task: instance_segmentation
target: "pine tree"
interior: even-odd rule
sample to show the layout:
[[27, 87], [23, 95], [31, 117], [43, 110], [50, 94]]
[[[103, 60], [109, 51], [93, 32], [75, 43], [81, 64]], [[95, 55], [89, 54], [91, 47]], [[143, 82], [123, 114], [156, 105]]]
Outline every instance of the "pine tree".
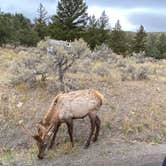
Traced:
[[114, 52], [118, 54], [123, 54], [125, 53], [127, 49], [126, 40], [126, 36], [124, 31], [122, 31], [121, 27], [120, 22], [118, 19], [117, 21], [114, 28], [113, 29], [111, 33], [110, 39], [109, 41], [109, 45]]
[[11, 36], [11, 23], [10, 25], [11, 20], [11, 16], [9, 13], [8, 15], [3, 13], [0, 13], [0, 45], [1, 47], [4, 43], [5, 44], [10, 40]]
[[99, 27], [99, 28], [104, 29], [106, 29], [108, 25], [109, 20], [108, 16], [107, 16], [105, 11], [103, 11], [98, 21]]
[[137, 53], [145, 51], [146, 47], [146, 39], [147, 35], [144, 29], [143, 25], [141, 25], [137, 33], [136, 34], [136, 35], [133, 42], [132, 51], [135, 51], [133, 52]]
[[37, 33], [36, 33], [33, 31], [31, 21], [27, 18], [25, 17], [21, 14], [14, 14], [6, 13], [8, 14], [2, 13], [0, 13], [0, 45], [7, 44], [5, 43], [13, 44], [16, 46], [19, 44], [31, 46], [32, 45], [36, 45], [39, 39]]
[[166, 53], [166, 36], [163, 32], [159, 37], [159, 42], [158, 40], [157, 46], [159, 50], [161, 55], [165, 53]]
[[109, 31], [108, 27], [109, 23], [108, 24], [109, 20], [109, 19], [104, 10], [101, 15], [101, 16], [98, 21], [98, 24], [99, 28], [98, 26], [99, 30], [99, 41], [100, 45], [103, 44], [107, 44], [108, 43], [109, 35]]
[[86, 42], [87, 42], [89, 46], [92, 50], [98, 45], [100, 45], [99, 38], [99, 34], [98, 21], [95, 17], [94, 15], [92, 16], [90, 16], [88, 21], [88, 25], [85, 34], [84, 32], [84, 37], [83, 37]]
[[116, 22], [114, 30], [119, 31], [121, 31], [121, 27], [120, 22], [118, 19], [117, 22]]
[[52, 17], [52, 24], [50, 24], [50, 33], [53, 38], [64, 40], [69, 40], [67, 41], [73, 40], [80, 37], [81, 33], [87, 22], [87, 17], [88, 19], [87, 12], [87, 8], [86, 3], [82, 0], [60, 0], [58, 3], [57, 10], [57, 14]]
[[105, 12], [106, 11], [103, 11], [99, 19], [96, 19], [94, 15], [90, 17], [89, 17], [88, 21], [88, 25], [85, 33], [84, 34], [84, 39], [88, 44], [92, 50], [97, 46], [104, 44], [107, 44], [108, 43], [109, 35], [109, 30], [107, 29], [108, 25], [108, 21], [109, 21], [108, 17]]
[[48, 14], [45, 8], [41, 2], [37, 11], [38, 15], [37, 19], [36, 17], [35, 19], [35, 23], [34, 30], [39, 34], [37, 35], [41, 38], [39, 39], [44, 39], [45, 35], [46, 37], [48, 33], [47, 30], [48, 16], [47, 16]]
[[160, 52], [157, 46], [158, 46], [158, 39], [156, 35], [154, 34], [149, 34], [147, 38], [146, 47], [146, 56], [148, 56], [156, 58], [160, 56]]

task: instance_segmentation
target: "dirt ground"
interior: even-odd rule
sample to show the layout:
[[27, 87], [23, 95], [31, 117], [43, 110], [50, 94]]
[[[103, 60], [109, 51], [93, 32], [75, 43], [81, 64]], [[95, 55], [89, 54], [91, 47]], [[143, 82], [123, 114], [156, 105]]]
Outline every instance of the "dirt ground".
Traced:
[[31, 166], [56, 166], [54, 165], [61, 166], [102, 166], [100, 165], [109, 166], [162, 166], [162, 162], [166, 154], [166, 146], [165, 144], [161, 145], [149, 145], [140, 143], [134, 144], [129, 144], [103, 140], [101, 140], [97, 143], [92, 145], [91, 146], [90, 148], [86, 150], [79, 146], [79, 150], [74, 151], [70, 154], [63, 155], [59, 157], [56, 157], [51, 159], [46, 157], [42, 160], [34, 159], [31, 164], [27, 164], [25, 160], [22, 161], [20, 160], [10, 163], [11, 166], [24, 166], [22, 165]]
[[[89, 133], [89, 119], [79, 120], [74, 121], [74, 133], [75, 147], [71, 148], [65, 124], [64, 124], [58, 133], [56, 140], [56, 145], [53, 150], [47, 151], [44, 160], [37, 160], [37, 149], [35, 141], [29, 138], [21, 129], [17, 122], [23, 118], [25, 125], [35, 133], [36, 131], [35, 125], [43, 116], [49, 107], [52, 100], [57, 93], [51, 89], [48, 90], [46, 87], [28, 88], [21, 84], [16, 87], [8, 87], [4, 82], [6, 68], [2, 67], [1, 71], [4, 75], [0, 74], [0, 95], [1, 99], [4, 98], [4, 101], [0, 103], [0, 165], [7, 166], [102, 166], [161, 166], [163, 160], [166, 155], [166, 103], [166, 93], [165, 66], [166, 62], [159, 62], [155, 64], [149, 62], [144, 64], [151, 69], [156, 68], [156, 72], [152, 72], [148, 73], [149, 78], [144, 80], [127, 80], [123, 81], [116, 78], [117, 74], [111, 67], [112, 63], [106, 66], [107, 70], [110, 66], [112, 72], [106, 75], [95, 74], [92, 69], [91, 74], [83, 70], [90, 70], [88, 68], [86, 69], [83, 64], [83, 68], [75, 66], [81, 71], [68, 73], [65, 79], [72, 80], [71, 84], [78, 89], [94, 88], [100, 91], [104, 96], [104, 102], [99, 114], [102, 124], [98, 142], [94, 143], [87, 150], [83, 149], [83, 145]], [[105, 66], [105, 63], [97, 61], [95, 66], [93, 63], [89, 62], [94, 70], [98, 64]], [[5, 100], [6, 96], [9, 100]], [[124, 59], [130, 62], [129, 59]]]
[[[83, 120], [79, 120], [75, 123], [74, 128], [74, 137], [76, 141], [75, 148], [72, 149], [67, 147], [64, 148], [64, 141], [66, 141], [68, 146], [69, 142], [67, 133], [63, 131], [60, 131], [60, 133], [57, 137], [58, 147], [55, 147], [55, 151], [54, 151], [48, 152], [44, 160], [38, 160], [36, 156], [37, 152], [36, 149], [32, 152], [32, 156], [30, 160], [26, 155], [29, 155], [29, 152], [26, 152], [35, 142], [31, 140], [21, 131], [19, 127], [14, 125], [12, 127], [12, 122], [5, 123], [5, 119], [2, 117], [0, 118], [1, 130], [0, 141], [2, 148], [6, 147], [9, 149], [14, 149], [18, 154], [24, 152], [24, 157], [17, 156], [13, 159], [9, 159], [9, 161], [1, 163], [1, 165], [19, 166], [55, 166], [53, 165], [62, 166], [102, 166], [100, 165], [109, 166], [160, 166], [166, 154], [166, 144], [158, 144], [151, 142], [145, 142], [141, 141], [133, 140], [132, 139], [128, 141], [124, 140], [120, 133], [116, 130], [116, 126], [112, 126], [111, 130], [105, 129], [104, 125], [103, 123], [98, 143], [91, 144], [88, 150], [83, 149], [83, 145], [89, 131], [87, 130], [89, 123], [88, 119]], [[166, 87], [164, 83], [143, 81], [141, 82], [124, 82], [120, 84], [114, 85], [104, 91], [105, 95], [105, 103], [102, 108], [99, 115], [103, 120], [108, 117], [102, 117], [102, 114], [106, 112], [113, 111], [113, 109], [119, 110], [118, 116], [119, 115], [135, 109], [136, 108], [145, 109], [153, 102], [159, 104], [164, 110], [165, 106], [164, 102], [166, 97], [165, 95]], [[45, 101], [42, 106], [42, 110], [41, 116], [45, 110], [45, 107], [49, 106], [49, 104], [45, 105]], [[33, 123], [28, 123], [29, 127], [33, 127]], [[62, 152], [56, 151], [58, 148], [62, 149]], [[48, 101], [48, 99], [46, 98], [42, 100]], [[50, 95], [50, 102], [52, 97]], [[63, 126], [62, 130], [65, 130]], [[30, 120], [28, 118], [27, 122]], [[39, 94], [35, 94], [35, 96]]]

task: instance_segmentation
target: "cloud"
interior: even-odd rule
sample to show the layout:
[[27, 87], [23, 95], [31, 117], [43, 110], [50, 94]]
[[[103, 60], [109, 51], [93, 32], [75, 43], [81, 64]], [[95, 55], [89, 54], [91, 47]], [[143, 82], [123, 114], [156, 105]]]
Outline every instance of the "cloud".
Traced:
[[132, 8], [139, 7], [137, 8], [144, 7], [153, 7], [158, 8], [159, 6], [159, 8], [163, 7], [163, 9], [166, 5], [166, 1], [162, 0], [104, 0], [96, 2], [96, 0], [87, 0], [86, 2], [90, 5], [92, 6], [98, 4], [98, 6], [102, 7], [106, 7], [110, 6], [111, 7], [126, 8]]
[[124, 0], [126, 1], [118, 0], [104, 0], [96, 2], [95, 0], [87, 0], [87, 1], [90, 5], [89, 13], [92, 14], [92, 13], [98, 16], [104, 8], [107, 14], [110, 18], [111, 26], [113, 27], [117, 19], [119, 19], [122, 26], [122, 29], [135, 31], [139, 28], [140, 24], [144, 25], [147, 31], [166, 31], [166, 22], [164, 22], [164, 21], [166, 17], [165, 11], [166, 1], [162, 0]]
[[149, 13], [151, 12], [134, 13], [128, 17], [129, 21], [133, 24], [137, 25], [137, 26], [141, 24], [144, 25], [145, 29], [149, 31], [166, 31], [166, 24], [165, 20], [166, 16], [166, 13], [165, 13], [161, 11], [155, 11], [157, 12]]
[[135, 25], [131, 24], [127, 18], [128, 13], [129, 11], [125, 9], [124, 9], [108, 8], [110, 7], [105, 8], [94, 6], [93, 7], [89, 7], [88, 12], [90, 15], [94, 15], [98, 18], [100, 17], [103, 10], [105, 10], [106, 13], [109, 18], [109, 22], [111, 26], [111, 27], [115, 27], [114, 26], [118, 19], [119, 21], [120, 19], [120, 23], [123, 29], [126, 30], [134, 30], [136, 29]]

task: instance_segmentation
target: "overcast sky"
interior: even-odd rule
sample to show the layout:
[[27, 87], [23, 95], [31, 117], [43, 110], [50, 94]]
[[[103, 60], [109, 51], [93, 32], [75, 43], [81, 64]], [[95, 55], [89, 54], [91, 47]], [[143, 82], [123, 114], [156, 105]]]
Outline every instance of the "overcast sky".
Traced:
[[[101, 14], [103, 10], [105, 10], [110, 19], [109, 23], [111, 24], [111, 27], [113, 27], [116, 21], [119, 19], [123, 30], [127, 30], [136, 31], [141, 23], [142, 24], [143, 24], [147, 32], [148, 31], [166, 31], [166, 0], [86, 0], [86, 4], [88, 5], [88, 11], [89, 15], [93, 15], [93, 14], [98, 18]], [[50, 15], [55, 14], [58, 0], [0, 0], [0, 5], [1, 11], [8, 12], [13, 12], [11, 13], [19, 12], [23, 13], [26, 16], [32, 19], [36, 16], [36, 11], [39, 6], [40, 1], [44, 5], [49, 14]]]

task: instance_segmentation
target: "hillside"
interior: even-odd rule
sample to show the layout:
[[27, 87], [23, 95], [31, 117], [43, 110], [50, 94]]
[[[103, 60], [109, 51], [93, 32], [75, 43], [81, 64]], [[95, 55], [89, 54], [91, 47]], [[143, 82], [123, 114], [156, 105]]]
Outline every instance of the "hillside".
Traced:
[[[40, 52], [40, 48], [27, 48], [21, 47], [14, 49], [0, 48], [0, 95], [1, 99], [0, 112], [0, 165], [15, 165], [19, 166], [28, 165], [56, 165], [60, 166], [69, 165], [73, 166], [80, 165], [110, 165], [111, 162], [113, 166], [127, 165], [138, 166], [151, 162], [160, 164], [166, 152], [166, 128], [166, 107], [165, 103], [166, 99], [166, 60], [157, 60], [150, 58], [145, 58], [141, 55], [123, 58], [123, 56], [114, 54], [110, 49], [101, 49], [89, 54], [85, 57], [80, 59], [69, 69], [65, 75], [65, 90], [68, 91], [79, 89], [92, 88], [99, 90], [104, 96], [104, 102], [99, 114], [102, 124], [101, 130], [98, 142], [91, 145], [88, 150], [83, 149], [83, 145], [89, 133], [89, 119], [79, 120], [74, 120], [74, 133], [75, 147], [71, 148], [67, 132], [66, 125], [62, 126], [57, 136], [55, 149], [47, 152], [46, 158], [42, 161], [37, 160], [37, 148], [35, 142], [24, 133], [18, 124], [19, 120], [23, 119], [25, 124], [34, 134], [36, 131], [35, 124], [43, 117], [55, 95], [59, 94], [59, 81], [57, 75], [51, 72], [44, 83], [40, 81], [39, 77], [37, 76], [35, 84], [23, 81], [13, 85], [13, 80], [17, 74], [13, 73], [14, 69], [13, 64], [26, 58], [30, 59]], [[29, 70], [25, 70], [27, 73], [20, 78], [23, 78], [29, 74]]]

